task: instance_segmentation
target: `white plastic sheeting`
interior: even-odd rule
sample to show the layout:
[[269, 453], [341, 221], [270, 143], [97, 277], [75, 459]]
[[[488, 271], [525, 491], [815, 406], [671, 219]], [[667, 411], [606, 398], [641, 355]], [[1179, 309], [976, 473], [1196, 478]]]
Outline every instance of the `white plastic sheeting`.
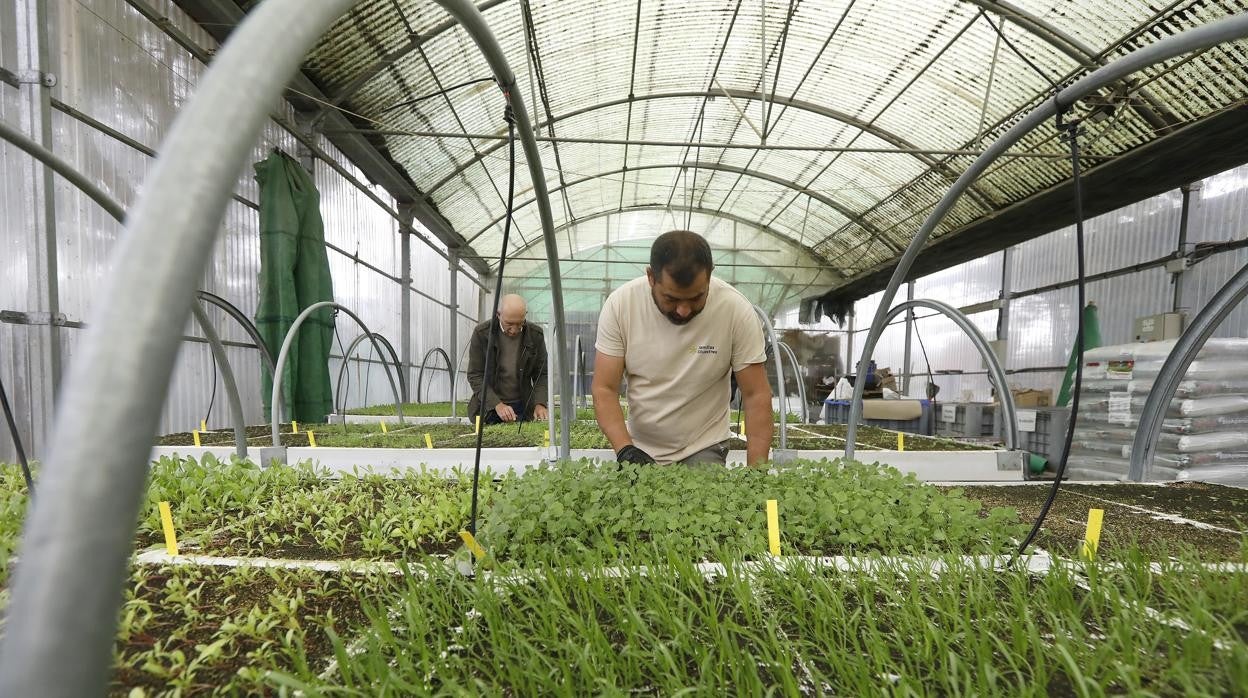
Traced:
[[[89, 3], [48, 3], [51, 62], [47, 69], [58, 77], [52, 96], [151, 149], [156, 148], [205, 69], [194, 57], [122, 0], [101, 0]], [[318, 160], [312, 168], [321, 195], [327, 242], [343, 251], [328, 250], [337, 301], [351, 308], [400, 350], [401, 258], [397, 223], [353, 184]], [[38, 190], [40, 167], [11, 147], [0, 143], [3, 211], [0, 221], [0, 241], [7, 253], [0, 262], [0, 310], [47, 311], [41, 237], [35, 233], [43, 216]], [[55, 190], [59, 307], [70, 323], [88, 321], [95, 292], [109, 267], [108, 257], [122, 228], [93, 202], [58, 177]], [[40, 455], [51, 427], [51, 381], [47, 366], [49, 327], [0, 323], [0, 374], [14, 404], [28, 451]], [[53, 109], [54, 151], [93, 179], [124, 206], [130, 206], [155, 160], [75, 117]], [[257, 212], [246, 204], [232, 200], [200, 288], [223, 297], [253, 317], [258, 296], [259, 246]], [[229, 419], [224, 396], [206, 343], [183, 343], [159, 428], [163, 432], [197, 428], [218, 385], [209, 427], [225, 427]], [[449, 310], [412, 292], [412, 361], [417, 363], [429, 347], [449, 347]], [[249, 422], [261, 422], [260, 356], [256, 349], [230, 345], [228, 350]], [[412, 245], [413, 287], [449, 303], [450, 273], [446, 261], [415, 238]], [[26, 66], [18, 46], [26, 31], [11, 2], [0, 9], [0, 65], [12, 71]], [[389, 400], [389, 387], [380, 364], [362, 362], [346, 396], [349, 405]], [[30, 134], [30, 103], [26, 92], [0, 82], [0, 118]], [[215, 41], [167, 0], [151, 2], [178, 29], [204, 48], [215, 48]], [[274, 146], [296, 156], [300, 149], [294, 137], [272, 122], [254, 147], [252, 161], [262, 160]], [[208, 305], [207, 311], [223, 341], [250, 345], [252, 339], [226, 314]], [[258, 189], [250, 167], [239, 173], [234, 193], [249, 202], [258, 201]], [[460, 274], [460, 309], [470, 317], [476, 316], [477, 287]], [[62, 328], [62, 359], [72, 360], [83, 330]], [[427, 395], [439, 400], [449, 398], [449, 382], [444, 370], [427, 383]], [[350, 343], [360, 330], [346, 317], [338, 325], [343, 343]], [[360, 173], [322, 138], [320, 146], [364, 183]], [[0, 439], [0, 462], [14, 458], [8, 434]], [[465, 342], [473, 322], [459, 317], [460, 339]], [[184, 334], [202, 336], [194, 323], [188, 323]], [[293, 115], [285, 105], [277, 110], [293, 122]], [[331, 376], [336, 379], [339, 360], [331, 360]], [[365, 344], [356, 356], [368, 357], [372, 350]], [[372, 192], [394, 205], [382, 189]]]

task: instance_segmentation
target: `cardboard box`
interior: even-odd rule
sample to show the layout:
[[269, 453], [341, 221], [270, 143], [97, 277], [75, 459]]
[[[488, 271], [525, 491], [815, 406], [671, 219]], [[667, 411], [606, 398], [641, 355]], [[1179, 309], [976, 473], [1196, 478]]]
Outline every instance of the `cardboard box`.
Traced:
[[1012, 392], [1016, 407], [1022, 407], [1026, 408], [1037, 407], [1047, 407], [1052, 406], [1052, 390], [1022, 389], [1013, 389]]

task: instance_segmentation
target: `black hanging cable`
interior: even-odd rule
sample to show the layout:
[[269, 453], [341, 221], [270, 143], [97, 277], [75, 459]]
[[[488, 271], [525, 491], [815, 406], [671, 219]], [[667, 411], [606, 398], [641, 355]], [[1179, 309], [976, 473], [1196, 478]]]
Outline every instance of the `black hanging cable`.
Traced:
[[1022, 556], [1038, 533], [1057, 495], [1068, 461], [1077, 419], [1081, 390], [1084, 356], [1084, 308], [1086, 304], [1085, 291], [1085, 258], [1081, 179], [1078, 140], [1081, 131], [1078, 120], [1065, 120], [1066, 107], [1058, 103], [1056, 117], [1057, 127], [1062, 139], [1069, 143], [1072, 168], [1072, 177], [1076, 226], [1077, 274], [1077, 330], [1075, 344], [1077, 360], [1072, 394], [1071, 409], [1060, 460], [1057, 466], [1052, 487], [1030, 532], [1019, 546], [1017, 554]]
[[925, 362], [929, 388], [925, 388], [924, 394], [931, 400], [936, 396], [930, 393], [930, 386], [935, 386], [933, 373], [928, 355], [918, 327], [917, 317], [913, 323], [916, 338], [919, 344]]
[[[514, 205], [516, 160], [515, 155], [515, 122], [509, 92], [504, 91], [506, 102], [504, 117], [508, 127], [509, 167], [509, 176], [507, 205], [492, 312], [490, 316], [491, 327], [487, 337], [482, 388], [482, 403], [484, 403], [485, 389], [492, 384], [492, 371], [497, 368], [492, 363], [497, 319], [501, 297], [502, 287]], [[477, 430], [474, 463], [469, 533], [475, 536], [477, 532], [478, 500], [481, 452], [483, 441], [484, 423]], [[486, 405], [482, 404], [478, 407], [482, 416], [485, 412]]]
[[211, 417], [217, 393], [218, 373], [219, 368], [217, 362], [215, 352], [210, 351], [210, 355], [212, 362], [212, 387], [210, 395], [210, 399], [203, 422], [206, 429], [207, 423]]
[[4, 386], [2, 379], [0, 379], [0, 405], [3, 409], [6, 421], [12, 437], [18, 459], [21, 466], [29, 495], [33, 498], [34, 490], [33, 480], [28, 461]]
[[490, 82], [495, 82], [494, 78], [482, 78], [471, 80], [451, 86], [447, 87], [436, 92], [424, 95], [411, 99], [403, 101], [382, 109], [379, 113], [383, 114], [406, 106], [410, 106], [433, 98], [441, 96], [458, 89], [481, 83]]
[[1055, 93], [1058, 89], [1058, 85], [1053, 79], [1024, 54], [1005, 36], [1003, 31], [996, 25], [984, 10], [980, 10], [980, 13], [988, 23], [992, 29], [1007, 47], [1050, 85]]

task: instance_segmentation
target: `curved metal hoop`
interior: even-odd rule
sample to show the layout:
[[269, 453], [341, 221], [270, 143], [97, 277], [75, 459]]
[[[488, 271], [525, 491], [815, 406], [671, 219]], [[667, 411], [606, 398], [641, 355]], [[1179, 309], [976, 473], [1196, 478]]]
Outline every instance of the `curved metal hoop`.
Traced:
[[810, 424], [809, 406], [807, 395], [800, 365], [798, 361], [795, 353], [787, 343], [781, 341], [776, 345], [782, 349], [792, 365], [801, 405], [801, 419], [804, 424]]
[[435, 355], [440, 355], [443, 359], [446, 365], [448, 374], [451, 378], [452, 402], [452, 418], [454, 415], [454, 381], [456, 377], [456, 372], [446, 351], [439, 347], [435, 347], [426, 352], [423, 358], [419, 369], [417, 386], [416, 387], [416, 403], [423, 403], [422, 393], [424, 386], [423, 376], [430, 357]]
[[[783, 368], [783, 364], [778, 347], [779, 341], [770, 319], [761, 307], [754, 305], [754, 309], [763, 325], [765, 339], [773, 346], [773, 359], [777, 380], [778, 389], [777, 393], [779, 409], [779, 449], [787, 449], [787, 428], [788, 408], [787, 393], [785, 389], [785, 376]], [[744, 409], [743, 399], [741, 408]]]
[[256, 345], [264, 362], [265, 367], [269, 370], [271, 377], [275, 373], [275, 362], [273, 357], [254, 323], [237, 307], [220, 296], [200, 289], [197, 293], [199, 299], [217, 307], [223, 310], [236, 320]]
[[[344, 306], [333, 301], [322, 301], [313, 304], [304, 309], [292, 324], [286, 335], [278, 355], [270, 405], [277, 406], [279, 402], [284, 367], [295, 337], [307, 319], [316, 311], [323, 308], [333, 307], [351, 317], [364, 331], [364, 335], [373, 341], [374, 351], [381, 356], [381, 350], [375, 336], [356, 314]], [[383, 365], [394, 396], [397, 421], [403, 425], [402, 399], [389, 365], [383, 361]], [[272, 443], [276, 448], [281, 446], [279, 431], [280, 416], [278, 409], [271, 409], [271, 427]]]
[[382, 334], [365, 332], [357, 337], [348, 345], [344, 354], [335, 386], [335, 412], [341, 414], [346, 410], [346, 400], [341, 390], [342, 382], [348, 366], [348, 361], [353, 355], [358, 346], [365, 341], [373, 340], [375, 352], [378, 344], [387, 350], [398, 374], [399, 390], [402, 402], [407, 403], [408, 391], [403, 375], [403, 367], [392, 344]]
[[[49, 150], [6, 124], [0, 123], [0, 139], [8, 141], [63, 177], [94, 201], [120, 223], [125, 223], [126, 209], [66, 161], [62, 160]], [[246, 423], [236, 381], [223, 344], [210, 323], [202, 306], [197, 302], [192, 304], [191, 311], [203, 331], [220, 371], [234, 425], [235, 445], [236, 453], [241, 457], [247, 457]], [[263, 352], [263, 342], [257, 342]], [[229, 304], [220, 298], [221, 303]], [[201, 296], [206, 292], [200, 291]]]
[[[961, 196], [997, 158], [1056, 113], [1061, 105], [1070, 105], [1094, 91], [1118, 81], [1146, 67], [1190, 52], [1202, 50], [1248, 36], [1248, 12], [1223, 18], [1160, 40], [1113, 61], [1062, 89], [1054, 98], [1045, 100], [988, 147], [960, 176], [935, 206], [913, 238], [897, 264], [884, 292], [864, 344], [858, 370], [859, 374], [864, 373], [887, 323], [885, 315], [930, 236]], [[851, 446], [856, 435], [857, 422], [862, 418], [864, 382], [855, 383], [846, 438]], [[1004, 397], [1011, 395], [1004, 383], [999, 391]]]
[[1196, 316], [1181, 336], [1167, 357], [1149, 392], [1142, 410], [1132, 446], [1128, 476], [1130, 480], [1141, 481], [1150, 473], [1166, 411], [1189, 366], [1223, 320], [1248, 294], [1248, 265], [1232, 276]]
[[[1013, 450], [1018, 449], [1017, 417], [1013, 394], [1009, 391], [1004, 369], [988, 341], [978, 327], [974, 325], [964, 313], [943, 302], [927, 299], [915, 299], [902, 302], [885, 313], [884, 320], [885, 325], [894, 318], [912, 308], [925, 308], [936, 311], [952, 320], [970, 339], [986, 363], [1003, 407], [1004, 430], [1007, 448]], [[847, 458], [854, 458], [854, 441], [847, 435], [845, 453]], [[861, 419], [861, 410], [856, 413], [851, 412], [851, 419]], [[865, 381], [855, 380], [855, 388], [860, 385], [865, 387]], [[851, 422], [847, 427], [847, 433], [853, 433], [854, 426]]]

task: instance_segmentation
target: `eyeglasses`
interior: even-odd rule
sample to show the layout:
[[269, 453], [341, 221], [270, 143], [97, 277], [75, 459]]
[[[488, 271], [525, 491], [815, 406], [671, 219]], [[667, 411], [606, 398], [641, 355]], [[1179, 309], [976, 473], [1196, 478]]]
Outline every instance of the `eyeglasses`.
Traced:
[[525, 322], [521, 321], [517, 323], [511, 323], [506, 321], [499, 318], [499, 322], [500, 326], [503, 330], [519, 330], [523, 329]]

